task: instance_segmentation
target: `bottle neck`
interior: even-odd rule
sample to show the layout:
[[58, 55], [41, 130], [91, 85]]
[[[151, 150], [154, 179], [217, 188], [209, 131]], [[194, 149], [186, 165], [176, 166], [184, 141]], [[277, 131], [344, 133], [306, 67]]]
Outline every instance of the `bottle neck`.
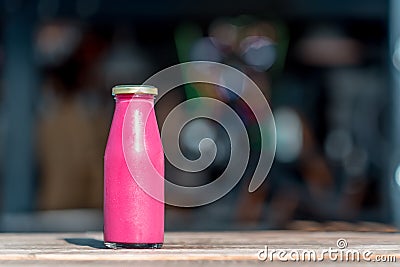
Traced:
[[136, 100], [143, 100], [154, 101], [154, 95], [150, 94], [116, 94], [114, 98], [117, 103], [122, 102], [128, 102]]

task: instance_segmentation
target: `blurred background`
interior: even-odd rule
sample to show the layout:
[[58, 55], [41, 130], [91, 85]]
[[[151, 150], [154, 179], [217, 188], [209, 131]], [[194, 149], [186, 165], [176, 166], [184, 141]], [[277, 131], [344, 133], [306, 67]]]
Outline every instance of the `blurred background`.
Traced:
[[[250, 162], [241, 182], [226, 196], [214, 203], [198, 208], [166, 207], [166, 230], [215, 230], [282, 229], [379, 231], [395, 231], [400, 224], [400, 59], [400, 0], [291, 0], [203, 1], [198, 5], [190, 1], [180, 2], [165, 0], [140, 1], [106, 0], [1, 0], [0, 8], [0, 231], [69, 231], [102, 230], [103, 155], [114, 106], [110, 88], [117, 84], [140, 84], [156, 72], [175, 64], [193, 60], [206, 60], [224, 63], [239, 69], [255, 81], [268, 100], [274, 113], [277, 129], [277, 148], [275, 160], [267, 181], [253, 194], [248, 193], [247, 188], [260, 152], [259, 143], [260, 135], [252, 113], [240, 98], [224, 89], [196, 84], [175, 89], [156, 105], [157, 118], [160, 126], [170, 110], [183, 101], [199, 96], [210, 96], [225, 102], [237, 112], [247, 128], [251, 149]], [[184, 154], [193, 159], [198, 157], [198, 140], [204, 137], [214, 138], [219, 150], [215, 162], [204, 171], [196, 174], [185, 173], [166, 163], [166, 177], [178, 183], [189, 185], [207, 183], [223, 171], [229, 159], [230, 144], [225, 131], [217, 123], [204, 119], [197, 119], [185, 127], [180, 138]]]

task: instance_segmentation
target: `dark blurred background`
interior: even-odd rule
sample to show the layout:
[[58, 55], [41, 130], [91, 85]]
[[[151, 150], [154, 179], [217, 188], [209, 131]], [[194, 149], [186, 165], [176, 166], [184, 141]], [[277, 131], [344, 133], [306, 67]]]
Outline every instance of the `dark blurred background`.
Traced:
[[[177, 88], [156, 105], [157, 116], [160, 126], [167, 113], [179, 103], [193, 97], [206, 95], [220, 99], [234, 108], [245, 123], [250, 137], [251, 160], [243, 179], [227, 196], [208, 206], [190, 209], [166, 207], [166, 230], [290, 229], [321, 230], [392, 231], [400, 224], [400, 99], [400, 1], [372, 0], [269, 0], [180, 2], [165, 0], [142, 1], [104, 0], [2, 0], [0, 4], [0, 197], [0, 231], [74, 231], [102, 229], [102, 160], [114, 105], [110, 87], [119, 84], [139, 84], [158, 71], [175, 64], [192, 60], [208, 60], [228, 64], [246, 73], [257, 83], [269, 101], [275, 117], [277, 129], [277, 146], [276, 157], [268, 179], [259, 190], [251, 194], [246, 191], [259, 153], [259, 134], [252, 115], [241, 100], [223, 89], [196, 85]], [[167, 163], [166, 177], [182, 183], [195, 184], [207, 182], [223, 170], [229, 157], [226, 134], [218, 124], [205, 120], [196, 120], [182, 132], [181, 140], [185, 155], [196, 157], [197, 136], [214, 136], [220, 153], [211, 167], [200, 174], [183, 173]]]

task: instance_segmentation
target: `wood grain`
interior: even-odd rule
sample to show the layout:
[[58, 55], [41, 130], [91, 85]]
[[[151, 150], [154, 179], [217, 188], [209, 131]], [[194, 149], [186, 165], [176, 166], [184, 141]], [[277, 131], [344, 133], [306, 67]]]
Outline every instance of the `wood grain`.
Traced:
[[[165, 234], [165, 243], [162, 249], [154, 250], [131, 250], [123, 249], [117, 250], [107, 249], [103, 246], [101, 233], [74, 233], [18, 234], [6, 233], [0, 234], [0, 264], [10, 266], [53, 266], [57, 265], [80, 266], [100, 266], [110, 264], [124, 265], [157, 266], [161, 265], [170, 266], [183, 266], [208, 265], [212, 266], [229, 265], [247, 266], [257, 264], [279, 265], [281, 264], [294, 265], [298, 262], [280, 262], [276, 255], [272, 261], [263, 262], [258, 260], [257, 253], [268, 245], [269, 249], [292, 250], [314, 250], [318, 253], [325, 249], [333, 248], [337, 250], [336, 241], [340, 238], [345, 238], [348, 244], [347, 249], [364, 251], [369, 249], [374, 255], [394, 255], [397, 265], [400, 260], [400, 233], [335, 232], [270, 231], [256, 231], [251, 232], [173, 232]], [[323, 261], [313, 264], [336, 265], [339, 263], [329, 260], [326, 254]], [[355, 267], [364, 262], [352, 262]], [[382, 267], [389, 264], [381, 263]]]

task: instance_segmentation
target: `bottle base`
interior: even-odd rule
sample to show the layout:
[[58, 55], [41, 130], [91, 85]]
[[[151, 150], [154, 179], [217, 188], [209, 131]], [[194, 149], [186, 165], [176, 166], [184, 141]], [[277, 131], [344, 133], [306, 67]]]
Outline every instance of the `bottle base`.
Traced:
[[122, 249], [120, 248], [129, 249], [158, 249], [162, 247], [163, 243], [127, 243], [109, 242], [104, 242], [104, 244], [107, 248], [116, 249]]

